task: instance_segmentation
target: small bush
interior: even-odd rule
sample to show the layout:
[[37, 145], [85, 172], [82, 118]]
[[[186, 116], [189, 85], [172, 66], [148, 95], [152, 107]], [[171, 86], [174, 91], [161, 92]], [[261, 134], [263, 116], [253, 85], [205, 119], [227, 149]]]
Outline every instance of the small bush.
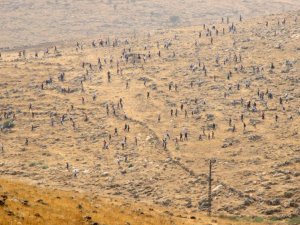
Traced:
[[263, 222], [265, 220], [261, 217], [254, 217], [253, 220], [253, 222]]
[[5, 121], [1, 127], [4, 129], [10, 129], [14, 127], [15, 125], [13, 120], [11, 119], [6, 121]]
[[37, 163], [35, 162], [33, 162], [28, 165], [31, 167], [33, 167], [37, 165]]

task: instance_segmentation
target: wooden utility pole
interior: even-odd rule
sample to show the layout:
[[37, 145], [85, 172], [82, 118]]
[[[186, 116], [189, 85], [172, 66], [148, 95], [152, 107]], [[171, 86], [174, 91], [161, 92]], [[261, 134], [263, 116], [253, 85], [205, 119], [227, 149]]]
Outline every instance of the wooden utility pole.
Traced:
[[212, 200], [211, 187], [212, 187], [211, 183], [212, 185], [212, 164], [216, 162], [216, 160], [215, 159], [211, 159], [210, 161], [209, 159], [209, 168], [208, 183], [208, 216], [211, 216]]

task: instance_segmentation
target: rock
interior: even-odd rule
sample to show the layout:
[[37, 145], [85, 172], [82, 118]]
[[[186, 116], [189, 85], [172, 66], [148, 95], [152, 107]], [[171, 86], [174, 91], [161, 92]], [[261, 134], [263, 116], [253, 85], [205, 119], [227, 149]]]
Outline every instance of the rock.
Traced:
[[286, 198], [290, 198], [295, 194], [293, 192], [289, 191], [288, 191], [284, 193], [284, 197]]
[[262, 139], [262, 136], [258, 135], [251, 135], [253, 136], [250, 136], [249, 135], [248, 140], [253, 141], [258, 141]]
[[101, 177], [105, 177], [109, 176], [109, 173], [107, 172], [103, 172], [101, 175]]
[[155, 138], [152, 136], [147, 136], [146, 139], [146, 141], [151, 142], [155, 141]]
[[279, 43], [275, 45], [274, 48], [279, 49], [283, 48], [282, 47], [281, 43]]
[[237, 139], [231, 138], [227, 138], [222, 141], [226, 142], [222, 145], [222, 148], [226, 148], [235, 144], [237, 144], [241, 142]]
[[24, 200], [20, 202], [25, 206], [29, 206], [29, 204], [28, 200]]
[[268, 205], [277, 206], [275, 205], [280, 205], [280, 199], [276, 198], [269, 200], [267, 202]]
[[201, 210], [207, 210], [209, 206], [209, 203], [207, 199], [203, 199], [203, 200], [199, 202], [199, 204], [198, 208]]
[[40, 199], [35, 202], [45, 205], [49, 205], [41, 199]]
[[228, 144], [226, 143], [221, 146], [222, 148], [226, 148], [232, 145], [232, 143]]
[[294, 217], [298, 217], [300, 214], [300, 208], [296, 208], [298, 209], [295, 209], [291, 216]]
[[280, 207], [277, 208], [267, 209], [262, 212], [263, 214], [268, 215], [273, 215], [273, 214], [281, 212], [281, 211]]
[[261, 123], [261, 121], [256, 119], [250, 119], [249, 122], [252, 126], [256, 125]]
[[244, 201], [243, 205], [246, 206], [248, 206], [252, 204], [253, 202], [254, 201], [249, 198], [245, 198]]
[[224, 206], [219, 210], [224, 211], [225, 211], [231, 214], [234, 214], [235, 211], [233, 207], [231, 206]]
[[248, 189], [243, 192], [247, 193], [254, 193], [256, 191], [253, 189]]
[[5, 205], [5, 201], [4, 200], [0, 200], [0, 206], [4, 206]]
[[241, 105], [241, 100], [233, 100], [231, 103], [233, 106], [240, 105]]
[[86, 216], [85, 215], [84, 220], [90, 221], [92, 218], [91, 216]]
[[14, 127], [15, 125], [14, 120], [11, 119], [6, 121], [1, 125], [0, 124], [0, 128], [3, 129], [10, 129]]
[[278, 163], [278, 164], [274, 166], [279, 167], [287, 166], [291, 164], [291, 162], [286, 161], [282, 163]]
[[217, 127], [215, 124], [209, 124], [208, 123], [207, 128], [212, 130]]
[[188, 208], [192, 208], [192, 203], [191, 199], [187, 199], [187, 203], [184, 205]]
[[215, 119], [214, 115], [212, 114], [208, 114], [206, 115], [207, 121], [211, 121]]
[[296, 201], [292, 200], [289, 202], [289, 206], [294, 208], [298, 208], [299, 206], [299, 205]]
[[166, 199], [168, 200], [164, 200], [162, 203], [162, 205], [166, 206], [170, 206], [172, 202], [170, 199]]
[[286, 66], [284, 66], [281, 71], [281, 73], [289, 73], [290, 71], [290, 67]]
[[6, 210], [7, 215], [10, 216], [14, 216], [15, 215], [14, 212], [10, 211], [11, 210]]
[[223, 187], [223, 185], [219, 185], [215, 187], [212, 191], [212, 193], [219, 193]]
[[165, 211], [163, 212], [170, 216], [173, 216], [174, 214], [172, 212], [168, 211]]

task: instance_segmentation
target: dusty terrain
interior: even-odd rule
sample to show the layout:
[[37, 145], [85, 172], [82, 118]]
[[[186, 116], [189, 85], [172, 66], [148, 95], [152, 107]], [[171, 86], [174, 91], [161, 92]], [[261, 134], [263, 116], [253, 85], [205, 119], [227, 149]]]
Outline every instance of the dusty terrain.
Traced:
[[26, 225], [34, 224], [53, 225], [61, 224], [80, 225], [129, 225], [139, 225], [143, 224], [152, 225], [201, 225], [205, 224], [218, 225], [233, 225], [237, 224], [250, 225], [258, 224], [262, 225], [270, 223], [274, 224], [282, 225], [286, 222], [292, 225], [295, 224], [296, 220], [276, 221], [266, 221], [259, 217], [251, 218], [244, 218], [224, 217], [220, 218], [208, 217], [199, 213], [187, 214], [183, 214], [175, 209], [168, 209], [133, 203], [129, 201], [125, 203], [119, 199], [113, 198], [92, 197], [84, 194], [41, 188], [1, 179], [0, 194], [0, 225], [7, 225], [21, 224]]
[[[98, 35], [102, 36], [127, 32], [141, 32], [153, 29], [169, 27], [176, 24], [181, 26], [202, 24], [203, 22], [214, 21], [219, 21], [221, 17], [237, 17], [241, 14], [246, 18], [292, 10], [300, 10], [300, 1], [296, 0], [228, 0], [224, 1], [212, 0], [172, 0], [172, 4], [167, 0], [71, 0], [25, 0], [0, 0], [0, 48], [11, 48], [19, 46], [29, 46], [41, 44], [41, 43], [83, 38]], [[177, 17], [174, 21], [170, 20], [173, 16]]]
[[[73, 42], [65, 45], [49, 46], [49, 53], [45, 55], [44, 48], [27, 49], [24, 56], [15, 51], [3, 52], [0, 64], [0, 101], [2, 130], [0, 134], [0, 144], [4, 145], [1, 153], [0, 176], [23, 180], [39, 185], [84, 192], [94, 196], [116, 196], [126, 201], [143, 202], [184, 211], [188, 214], [206, 210], [208, 159], [216, 159], [213, 169], [213, 214], [217, 214], [272, 217], [278, 219], [299, 215], [300, 194], [299, 189], [299, 157], [300, 143], [299, 138], [300, 118], [299, 51], [300, 24], [299, 11], [289, 13], [264, 17], [240, 22], [238, 17], [231, 19], [230, 23], [218, 23], [214, 25], [172, 29], [134, 36], [120, 37], [112, 47], [115, 37], [110, 37], [107, 45], [99, 46], [99, 39], [93, 47], [91, 42], [80, 43], [78, 48]], [[179, 140], [180, 133], [188, 133], [188, 140]], [[237, 32], [229, 32], [228, 28], [233, 22]], [[127, 63], [122, 54], [123, 49], [130, 58]], [[64, 81], [57, 79], [63, 71], [65, 75]], [[103, 141], [108, 142], [108, 149], [103, 149]], [[125, 124], [131, 126], [129, 131], [124, 130]], [[123, 150], [122, 145], [125, 136], [127, 140]], [[166, 139], [167, 147], [163, 148], [163, 139]], [[98, 57], [103, 68], [99, 69]], [[108, 82], [107, 72], [112, 74]], [[80, 172], [74, 177], [74, 169]], [[117, 127], [118, 135], [113, 134]]]

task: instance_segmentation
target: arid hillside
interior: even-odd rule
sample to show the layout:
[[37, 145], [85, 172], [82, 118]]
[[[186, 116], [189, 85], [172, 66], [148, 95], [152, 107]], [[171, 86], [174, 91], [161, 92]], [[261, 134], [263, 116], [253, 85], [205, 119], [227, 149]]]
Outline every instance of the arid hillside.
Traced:
[[210, 218], [200, 213], [184, 214], [173, 209], [167, 209], [154, 207], [147, 205], [133, 203], [129, 201], [125, 203], [118, 199], [110, 198], [93, 197], [83, 194], [42, 188], [38, 188], [22, 183], [13, 182], [1, 179], [0, 194], [0, 225], [30, 225], [34, 224], [53, 225], [114, 225], [201, 225], [205, 224], [218, 225], [264, 225], [269, 223], [281, 225], [288, 223], [292, 225], [296, 224], [297, 220], [273, 221], [264, 220], [258, 217], [250, 218], [226, 217], [219, 218], [215, 217]]
[[58, 41], [84, 38], [98, 35], [102, 36], [106, 35], [138, 32], [147, 32], [152, 29], [164, 28], [172, 26], [180, 26], [195, 25], [210, 21], [220, 21], [221, 17], [237, 17], [241, 14], [246, 18], [248, 18], [291, 10], [300, 10], [300, 1], [296, 0], [228, 0], [224, 1], [210, 0], [175, 0], [171, 1], [167, 0], [71, 0], [25, 0], [16, 0], [0, 1], [0, 2], [0, 48], [12, 48], [18, 46], [29, 46]]
[[162, 30], [138, 35], [102, 37], [89, 41], [70, 42], [56, 45], [27, 48], [20, 52], [12, 51], [2, 52], [0, 64], [0, 177], [26, 181], [36, 185], [60, 190], [79, 191], [90, 197], [105, 196], [122, 200], [180, 211], [187, 215], [207, 211], [208, 169], [208, 160], [214, 159], [212, 189], [213, 206], [212, 211], [214, 215], [262, 217], [274, 220], [299, 217], [300, 191], [299, 155], [300, 147], [300, 79], [299, 75], [300, 41], [300, 11], [243, 20], [239, 16], [212, 24]]

